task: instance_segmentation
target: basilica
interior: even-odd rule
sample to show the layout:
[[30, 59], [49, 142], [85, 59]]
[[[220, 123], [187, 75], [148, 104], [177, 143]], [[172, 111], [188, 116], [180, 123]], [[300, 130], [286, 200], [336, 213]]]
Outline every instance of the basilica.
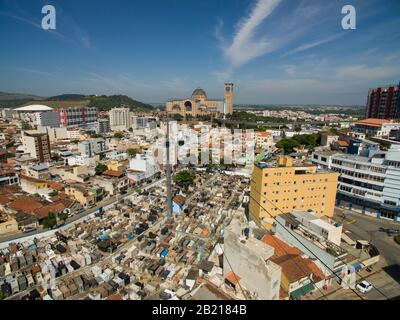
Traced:
[[184, 99], [178, 99], [170, 100], [166, 102], [166, 111], [170, 114], [179, 114], [183, 116], [187, 116], [188, 115], [192, 116], [211, 115], [217, 116], [232, 113], [233, 111], [233, 83], [226, 83], [224, 90], [224, 99], [208, 99], [208, 98], [204, 90], [200, 88], [200, 87], [194, 90], [190, 98]]

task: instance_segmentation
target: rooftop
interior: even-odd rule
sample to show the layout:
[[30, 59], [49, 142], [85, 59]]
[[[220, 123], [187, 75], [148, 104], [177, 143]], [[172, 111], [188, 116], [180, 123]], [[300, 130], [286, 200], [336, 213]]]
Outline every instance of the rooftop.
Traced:
[[365, 125], [370, 126], [379, 127], [387, 123], [391, 123], [393, 122], [392, 120], [384, 119], [368, 118], [370, 119], [367, 119], [361, 120], [356, 123], [356, 125]]
[[277, 258], [288, 254], [297, 255], [301, 255], [302, 253], [298, 248], [294, 247], [291, 246], [281, 240], [275, 236], [274, 236], [270, 234], [266, 234], [262, 239], [262, 241], [275, 249], [274, 254], [272, 258]]
[[303, 258], [299, 255], [285, 254], [287, 255], [282, 256], [278, 258], [273, 258], [270, 260], [282, 267], [282, 271], [286, 277], [290, 282], [294, 282], [309, 276], [313, 273], [308, 266], [307, 259]]
[[199, 87], [195, 89], [192, 94], [192, 98], [194, 96], [201, 96], [207, 98], [207, 96], [205, 92], [202, 88]]
[[102, 175], [113, 177], [117, 177], [118, 178], [124, 175], [119, 171], [109, 170], [107, 170], [103, 172]]
[[229, 281], [232, 284], [236, 286], [239, 282], [241, 278], [233, 272], [232, 271], [228, 273], [225, 277], [225, 279]]
[[54, 109], [45, 105], [27, 105], [29, 106], [25, 106], [14, 109], [14, 110], [22, 112], [36, 112], [47, 111], [51, 111]]

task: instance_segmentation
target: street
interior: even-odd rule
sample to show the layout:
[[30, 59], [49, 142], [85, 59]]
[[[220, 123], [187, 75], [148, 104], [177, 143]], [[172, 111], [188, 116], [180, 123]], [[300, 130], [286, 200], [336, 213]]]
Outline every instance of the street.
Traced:
[[[387, 233], [378, 230], [381, 228], [387, 228], [400, 230], [400, 225], [392, 223], [383, 219], [379, 219], [356, 213], [346, 210], [344, 211], [346, 218], [344, 222], [344, 230], [349, 230], [358, 238], [369, 241], [379, 250], [381, 255], [385, 260], [387, 265], [400, 265], [400, 246], [394, 241], [393, 236], [388, 236]], [[341, 220], [340, 215], [343, 214], [343, 210], [336, 208], [335, 211], [335, 218], [340, 221]]]
[[[362, 298], [369, 300], [375, 300], [390, 299], [399, 297], [400, 293], [400, 246], [393, 240], [393, 235], [389, 235], [380, 229], [385, 229], [400, 230], [400, 225], [393, 222], [375, 218], [349, 211], [335, 208], [335, 219], [343, 222], [343, 229], [351, 231], [356, 238], [370, 241], [380, 252], [380, 260], [377, 264], [373, 266], [371, 274], [364, 270], [360, 272], [363, 280], [370, 282], [374, 288], [369, 292], [365, 294], [359, 293]], [[352, 290], [339, 288], [332, 293], [326, 296], [327, 299], [340, 300], [349, 300], [360, 299]], [[345, 217], [343, 220], [343, 213]]]

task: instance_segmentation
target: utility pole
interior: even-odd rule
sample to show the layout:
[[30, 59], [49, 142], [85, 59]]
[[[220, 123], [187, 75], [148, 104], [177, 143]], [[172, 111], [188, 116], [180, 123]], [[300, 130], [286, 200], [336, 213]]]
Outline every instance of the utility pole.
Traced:
[[171, 173], [170, 152], [170, 125], [168, 115], [167, 116], [166, 121], [167, 125], [166, 146], [166, 173], [167, 193], [167, 214], [168, 218], [172, 218], [173, 217], [172, 212], [172, 196], [171, 183], [172, 185], [171, 177]]

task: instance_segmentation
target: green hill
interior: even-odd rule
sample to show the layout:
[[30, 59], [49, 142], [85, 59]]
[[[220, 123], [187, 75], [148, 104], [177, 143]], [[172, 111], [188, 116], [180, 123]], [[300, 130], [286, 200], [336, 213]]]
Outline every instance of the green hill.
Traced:
[[43, 99], [44, 98], [33, 95], [26, 94], [12, 93], [0, 92], [0, 108], [12, 108], [20, 106], [30, 101], [35, 101]]
[[104, 95], [100, 96], [76, 94], [63, 94], [47, 98], [44, 98], [32, 95], [16, 94], [0, 92], [0, 108], [13, 108], [33, 104], [43, 104], [55, 108], [59, 108], [75, 106], [91, 106], [96, 107], [101, 111], [109, 111], [111, 108], [124, 106], [129, 108], [134, 111], [145, 112], [150, 112], [155, 110], [153, 106], [133, 99], [125, 95], [116, 95], [108, 96]]
[[132, 110], [139, 111], [152, 111], [155, 109], [152, 105], [140, 102], [129, 97], [124, 95], [114, 95], [110, 96], [98, 96], [92, 97], [90, 103], [87, 105], [90, 106], [97, 107], [101, 111], [106, 111], [112, 109], [110, 108], [125, 106], [123, 107], [128, 107]]
[[81, 101], [86, 100], [91, 97], [79, 94], [61, 94], [63, 95], [54, 96], [47, 99], [47, 100], [54, 101]]

